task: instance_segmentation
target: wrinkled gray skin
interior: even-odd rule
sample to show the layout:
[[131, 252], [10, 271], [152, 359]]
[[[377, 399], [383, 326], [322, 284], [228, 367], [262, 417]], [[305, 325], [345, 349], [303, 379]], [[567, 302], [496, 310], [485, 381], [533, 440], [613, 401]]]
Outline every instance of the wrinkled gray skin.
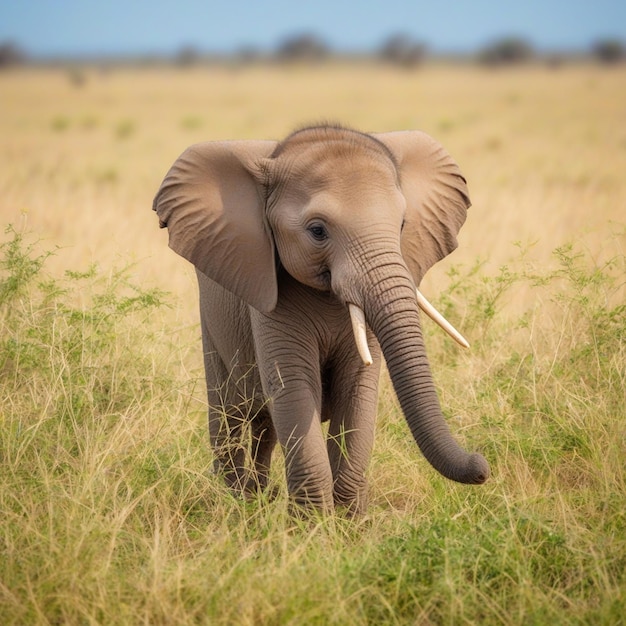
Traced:
[[[364, 511], [367, 499], [365, 473], [372, 450], [382, 349], [398, 399], [412, 434], [427, 460], [444, 476], [463, 483], [483, 483], [490, 471], [483, 456], [466, 453], [453, 439], [441, 412], [424, 346], [415, 290], [428, 268], [456, 248], [456, 235], [470, 205], [465, 181], [453, 160], [438, 143], [423, 133], [412, 131], [369, 135], [338, 127], [322, 126], [297, 131], [282, 142], [262, 141], [211, 142], [194, 145], [179, 157], [164, 180], [153, 204], [163, 227], [168, 227], [170, 247], [196, 265], [209, 407], [209, 430], [217, 467], [230, 487], [247, 492], [266, 487], [272, 450], [279, 441], [285, 454], [288, 491], [295, 504], [327, 511], [339, 505], [355, 513]], [[347, 304], [357, 304], [365, 313], [373, 365], [365, 367], [356, 350]], [[328, 437], [323, 435], [322, 422], [329, 420]]]

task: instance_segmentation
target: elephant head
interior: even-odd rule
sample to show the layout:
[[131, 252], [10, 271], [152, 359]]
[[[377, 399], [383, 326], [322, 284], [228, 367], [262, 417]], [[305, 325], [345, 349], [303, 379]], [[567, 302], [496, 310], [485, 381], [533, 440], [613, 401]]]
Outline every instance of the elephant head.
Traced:
[[302, 284], [331, 293], [350, 310], [360, 354], [366, 363], [370, 359], [364, 329], [367, 323], [381, 346], [396, 394], [414, 438], [428, 461], [444, 476], [463, 483], [483, 483], [489, 475], [489, 466], [482, 456], [465, 452], [453, 439], [441, 411], [425, 350], [418, 310], [416, 289], [427, 270], [457, 247], [456, 237], [470, 204], [465, 179], [444, 148], [425, 133], [414, 131], [367, 134], [337, 126], [319, 126], [298, 130], [281, 142], [263, 141], [208, 142], [192, 146], [178, 158], [165, 179], [153, 203], [162, 227], [168, 227], [170, 246], [206, 275], [262, 313], [271, 313], [280, 297], [277, 272], [285, 271]]

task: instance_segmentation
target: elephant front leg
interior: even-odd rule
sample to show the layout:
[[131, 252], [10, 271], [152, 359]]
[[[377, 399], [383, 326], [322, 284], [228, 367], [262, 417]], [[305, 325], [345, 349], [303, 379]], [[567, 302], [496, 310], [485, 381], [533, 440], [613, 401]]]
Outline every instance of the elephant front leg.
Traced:
[[245, 448], [243, 442], [244, 420], [243, 416], [239, 414], [236, 409], [221, 404], [217, 398], [212, 398], [209, 392], [209, 409], [208, 413], [209, 433], [214, 456], [214, 470], [216, 474], [222, 476], [227, 486], [236, 493], [242, 493], [245, 489], [247, 480]]
[[363, 514], [367, 507], [368, 500], [366, 474], [373, 446], [378, 393], [378, 384], [381, 362], [380, 351], [377, 346], [372, 349], [373, 363], [370, 367], [364, 366], [355, 354], [349, 365], [341, 369], [330, 383], [324, 409], [330, 420], [327, 447], [334, 480], [334, 500], [336, 505], [345, 509], [351, 515]]
[[228, 488], [237, 494], [244, 494], [249, 477], [246, 467], [247, 453], [245, 440], [249, 437], [250, 423], [248, 405], [238, 400], [238, 392], [235, 382], [242, 379], [233, 374], [234, 366], [229, 371], [205, 338], [205, 352], [204, 356], [207, 387], [209, 436], [214, 457], [213, 465], [215, 473], [223, 478]]
[[321, 381], [318, 336], [308, 316], [302, 314], [303, 307], [299, 304], [292, 310], [287, 302], [278, 305], [276, 310], [269, 317], [251, 309], [251, 318], [255, 341], [255, 349], [265, 398], [267, 399], [276, 435], [284, 454], [287, 485], [291, 502], [299, 507], [326, 512], [333, 511], [333, 479], [321, 422], [322, 385]]
[[268, 407], [263, 407], [257, 414], [252, 422], [251, 428], [252, 432], [252, 447], [251, 451], [252, 463], [253, 468], [248, 479], [248, 490], [254, 492], [263, 491], [266, 489], [269, 479], [271, 459], [273, 450], [277, 441], [276, 432], [274, 428]]
[[281, 389], [272, 395], [272, 417], [277, 436], [284, 452], [288, 490], [292, 502], [302, 508], [330, 512], [333, 508], [333, 479], [320, 419], [321, 395], [312, 390], [310, 385], [303, 381], [291, 380], [281, 380]]

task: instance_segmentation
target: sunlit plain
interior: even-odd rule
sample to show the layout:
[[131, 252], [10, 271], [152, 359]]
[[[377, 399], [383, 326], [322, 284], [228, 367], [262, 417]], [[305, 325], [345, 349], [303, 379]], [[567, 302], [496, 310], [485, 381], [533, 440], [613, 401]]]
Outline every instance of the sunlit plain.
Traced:
[[[30, 227], [53, 243], [69, 248], [62, 257], [80, 262], [107, 261], [119, 254], [149, 259], [158, 253], [158, 279], [169, 288], [181, 280], [176, 259], [163, 254], [164, 233], [157, 230], [150, 208], [153, 195], [170, 164], [186, 146], [197, 141], [246, 138], [279, 139], [303, 124], [327, 120], [339, 121], [364, 131], [422, 129], [440, 140], [458, 161], [469, 182], [473, 206], [452, 262], [466, 261], [479, 254], [496, 264], [510, 257], [512, 241], [535, 244], [535, 249], [544, 257], [566, 239], [584, 237], [595, 250], [605, 241], [612, 220], [624, 220], [626, 155], [625, 86], [623, 70], [590, 65], [552, 70], [542, 67], [490, 70], [471, 67], [428, 67], [412, 72], [367, 65], [322, 67], [188, 69], [184, 70], [39, 71], [7, 72], [0, 76], [2, 159], [0, 211], [3, 221], [17, 222], [21, 211], [27, 211]], [[150, 273], [150, 261], [141, 269]]]

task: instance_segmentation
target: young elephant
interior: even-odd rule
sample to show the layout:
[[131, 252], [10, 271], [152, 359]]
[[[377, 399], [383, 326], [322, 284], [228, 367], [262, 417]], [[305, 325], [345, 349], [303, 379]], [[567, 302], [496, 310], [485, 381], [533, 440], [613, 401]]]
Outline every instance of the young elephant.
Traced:
[[[206, 142], [192, 146], [177, 159], [164, 180], [153, 203], [162, 227], [168, 227], [170, 247], [196, 266], [209, 408], [209, 430], [217, 467], [232, 488], [245, 491], [266, 486], [272, 451], [278, 439], [284, 451], [289, 494], [295, 503], [328, 511], [338, 504], [358, 513], [366, 507], [366, 471], [373, 443], [381, 351], [410, 430], [426, 459], [444, 476], [463, 483], [483, 483], [490, 471], [482, 455], [466, 453], [453, 439], [441, 411], [425, 351], [415, 290], [427, 270], [457, 246], [456, 236], [470, 206], [465, 180], [447, 152], [427, 134], [414, 131], [367, 134], [341, 127], [323, 126], [300, 129], [281, 142], [269, 141]], [[329, 420], [327, 438], [320, 423]]]

